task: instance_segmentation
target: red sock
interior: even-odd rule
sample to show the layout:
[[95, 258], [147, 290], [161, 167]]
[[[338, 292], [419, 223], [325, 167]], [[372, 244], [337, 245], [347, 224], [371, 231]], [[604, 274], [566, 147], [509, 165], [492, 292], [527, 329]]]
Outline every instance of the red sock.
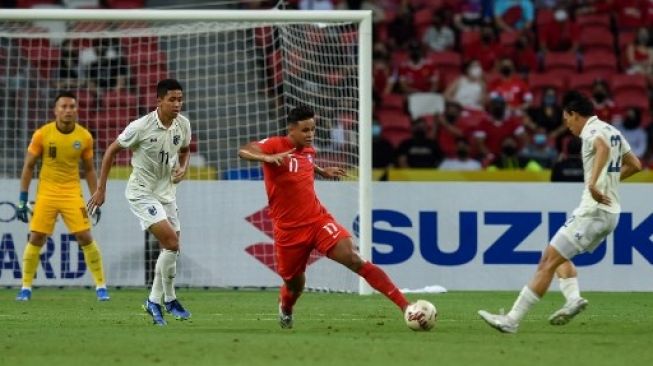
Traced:
[[280, 295], [281, 307], [284, 313], [288, 314], [292, 314], [292, 310], [294, 305], [299, 297], [300, 297], [302, 292], [293, 292], [288, 289], [285, 284], [280, 287]]
[[394, 284], [384, 271], [377, 266], [369, 262], [365, 262], [358, 272], [358, 274], [366, 280], [373, 288], [382, 293], [398, 306], [403, 311], [409, 304], [408, 300]]

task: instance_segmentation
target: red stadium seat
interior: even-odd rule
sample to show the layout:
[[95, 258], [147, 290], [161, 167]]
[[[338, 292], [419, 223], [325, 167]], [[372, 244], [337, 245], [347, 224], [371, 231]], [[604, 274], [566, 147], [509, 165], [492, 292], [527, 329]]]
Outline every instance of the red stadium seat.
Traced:
[[574, 75], [578, 71], [576, 54], [571, 52], [559, 53], [554, 52], [550, 52], [545, 55], [544, 61], [544, 71], [549, 72], [557, 71], [557, 72], [566, 74], [568, 76]]
[[616, 94], [623, 91], [633, 91], [641, 93], [647, 93], [648, 85], [647, 81], [646, 76], [639, 74], [632, 75], [622, 74], [614, 74], [610, 80], [610, 84], [612, 93]]
[[438, 52], [429, 53], [427, 57], [429, 61], [435, 65], [436, 69], [441, 74], [450, 73], [454, 73], [459, 74], [461, 71], [462, 59], [460, 53], [456, 52], [448, 51]]
[[403, 50], [397, 50], [392, 53], [391, 58], [391, 62], [394, 67], [398, 67], [400, 66], [409, 60], [409, 55], [407, 51]]
[[639, 108], [643, 111], [649, 110], [649, 102], [647, 94], [635, 93], [622, 93], [614, 96], [615, 105], [619, 108], [625, 108], [632, 107]]
[[102, 99], [102, 103], [104, 108], [113, 110], [120, 109], [124, 109], [123, 113], [130, 117], [134, 117], [138, 115], [139, 109], [139, 100], [137, 96], [133, 94], [126, 91], [118, 91], [112, 90], [105, 93]]
[[410, 118], [406, 113], [395, 110], [381, 109], [377, 111], [377, 116], [379, 123], [384, 129], [389, 128], [406, 129], [410, 131], [411, 127], [411, 122]]
[[554, 22], [554, 18], [553, 11], [549, 9], [545, 9], [543, 8], [537, 10], [536, 20], [536, 24], [538, 28], [546, 27], [548, 25]]
[[405, 95], [392, 93], [390, 94], [384, 95], [382, 99], [382, 103], [379, 107], [383, 109], [402, 111], [405, 111], [405, 106], [406, 100]]
[[579, 42], [580, 46], [584, 53], [593, 52], [593, 51], [614, 52], [614, 38], [611, 32], [607, 30], [597, 30], [590, 32], [582, 32], [580, 36]]
[[90, 119], [95, 111], [97, 107], [96, 95], [91, 90], [87, 89], [79, 89], [74, 92], [77, 98], [78, 114], [78, 119], [84, 124], [88, 124]]
[[460, 38], [460, 44], [461, 48], [463, 51], [467, 48], [479, 42], [480, 42], [481, 35], [479, 31], [465, 31], [461, 33]]
[[583, 60], [583, 73], [591, 73], [597, 75], [605, 75], [604, 77], [607, 81], [611, 76], [617, 72], [617, 61], [613, 52], [589, 52], [584, 55]]
[[19, 8], [31, 8], [36, 5], [54, 5], [59, 1], [55, 0], [17, 0], [16, 3], [16, 7]]
[[577, 22], [583, 32], [596, 31], [601, 29], [611, 31], [611, 20], [609, 14], [589, 14], [585, 15], [581, 15], [577, 17]]
[[500, 44], [505, 47], [512, 47], [517, 41], [519, 36], [519, 32], [505, 32], [505, 31], [500, 34]]
[[421, 28], [419, 27], [429, 26], [432, 22], [433, 17], [433, 13], [432, 9], [428, 8], [427, 8], [416, 11], [413, 16], [413, 24], [415, 28]]
[[577, 74], [569, 78], [569, 89], [575, 90], [587, 95], [591, 94], [593, 84], [597, 79], [596, 75], [592, 74]]

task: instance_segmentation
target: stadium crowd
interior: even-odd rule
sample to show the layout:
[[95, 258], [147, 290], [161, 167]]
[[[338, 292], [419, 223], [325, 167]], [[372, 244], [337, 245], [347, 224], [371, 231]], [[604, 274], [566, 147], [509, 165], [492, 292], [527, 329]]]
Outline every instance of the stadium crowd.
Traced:
[[[433, 168], [456, 170], [503, 169], [550, 169], [576, 152], [574, 139], [562, 123], [560, 100], [565, 91], [575, 89], [591, 96], [598, 116], [622, 131], [645, 166], [653, 167], [653, 127], [650, 110], [653, 63], [653, 38], [649, 35], [653, 22], [653, 0], [363, 0], [290, 0], [288, 6], [305, 10], [370, 9], [374, 11], [373, 59], [373, 163], [375, 168], [394, 167]], [[97, 60], [108, 59], [109, 66], [99, 70], [109, 70], [112, 83], [101, 87], [121, 90], [123, 70], [111, 66], [111, 45], [100, 45]], [[125, 0], [96, 1], [100, 7], [148, 7], [152, 1]], [[241, 1], [237, 6], [241, 8], [269, 8], [274, 1]], [[8, 6], [29, 7], [36, 3], [60, 3], [53, 0], [15, 0]], [[62, 61], [60, 78], [66, 82], [73, 74]]]

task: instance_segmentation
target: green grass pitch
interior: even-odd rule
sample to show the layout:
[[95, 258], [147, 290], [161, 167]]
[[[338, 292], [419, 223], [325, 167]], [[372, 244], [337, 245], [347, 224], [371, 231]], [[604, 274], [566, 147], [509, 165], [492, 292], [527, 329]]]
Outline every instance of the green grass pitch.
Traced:
[[444, 365], [575, 365], [653, 365], [653, 293], [584, 293], [591, 303], [587, 310], [566, 327], [551, 327], [545, 319], [563, 302], [560, 293], [551, 293], [529, 314], [516, 335], [501, 334], [485, 325], [475, 313], [479, 309], [497, 310], [511, 305], [518, 292], [455, 292], [438, 295], [409, 295], [410, 300], [424, 298], [434, 303], [439, 312], [436, 328], [430, 332], [413, 332], [404, 325], [402, 314], [381, 295], [365, 296], [341, 294], [305, 293], [295, 308], [295, 327], [291, 330], [280, 329], [277, 322], [277, 291], [258, 291], [178, 290], [178, 297], [193, 314], [191, 321], [176, 321], [170, 318], [168, 327], [155, 327], [140, 306], [148, 291], [135, 289], [111, 290], [111, 302], [100, 303], [95, 300], [94, 291], [87, 289], [51, 289], [37, 288], [28, 304], [14, 301], [15, 289], [0, 289], [0, 365], [42, 366], [159, 365]]

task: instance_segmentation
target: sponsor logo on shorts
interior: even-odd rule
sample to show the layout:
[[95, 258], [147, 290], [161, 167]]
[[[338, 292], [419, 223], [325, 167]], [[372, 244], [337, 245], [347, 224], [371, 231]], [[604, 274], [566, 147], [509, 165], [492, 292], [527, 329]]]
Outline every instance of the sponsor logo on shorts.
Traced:
[[74, 140], [73, 147], [74, 149], [79, 150], [81, 147], [81, 142], [77, 140], [75, 142]]
[[155, 206], [152, 206], [148, 208], [148, 211], [150, 215], [155, 216], [157, 214], [157, 210]]

